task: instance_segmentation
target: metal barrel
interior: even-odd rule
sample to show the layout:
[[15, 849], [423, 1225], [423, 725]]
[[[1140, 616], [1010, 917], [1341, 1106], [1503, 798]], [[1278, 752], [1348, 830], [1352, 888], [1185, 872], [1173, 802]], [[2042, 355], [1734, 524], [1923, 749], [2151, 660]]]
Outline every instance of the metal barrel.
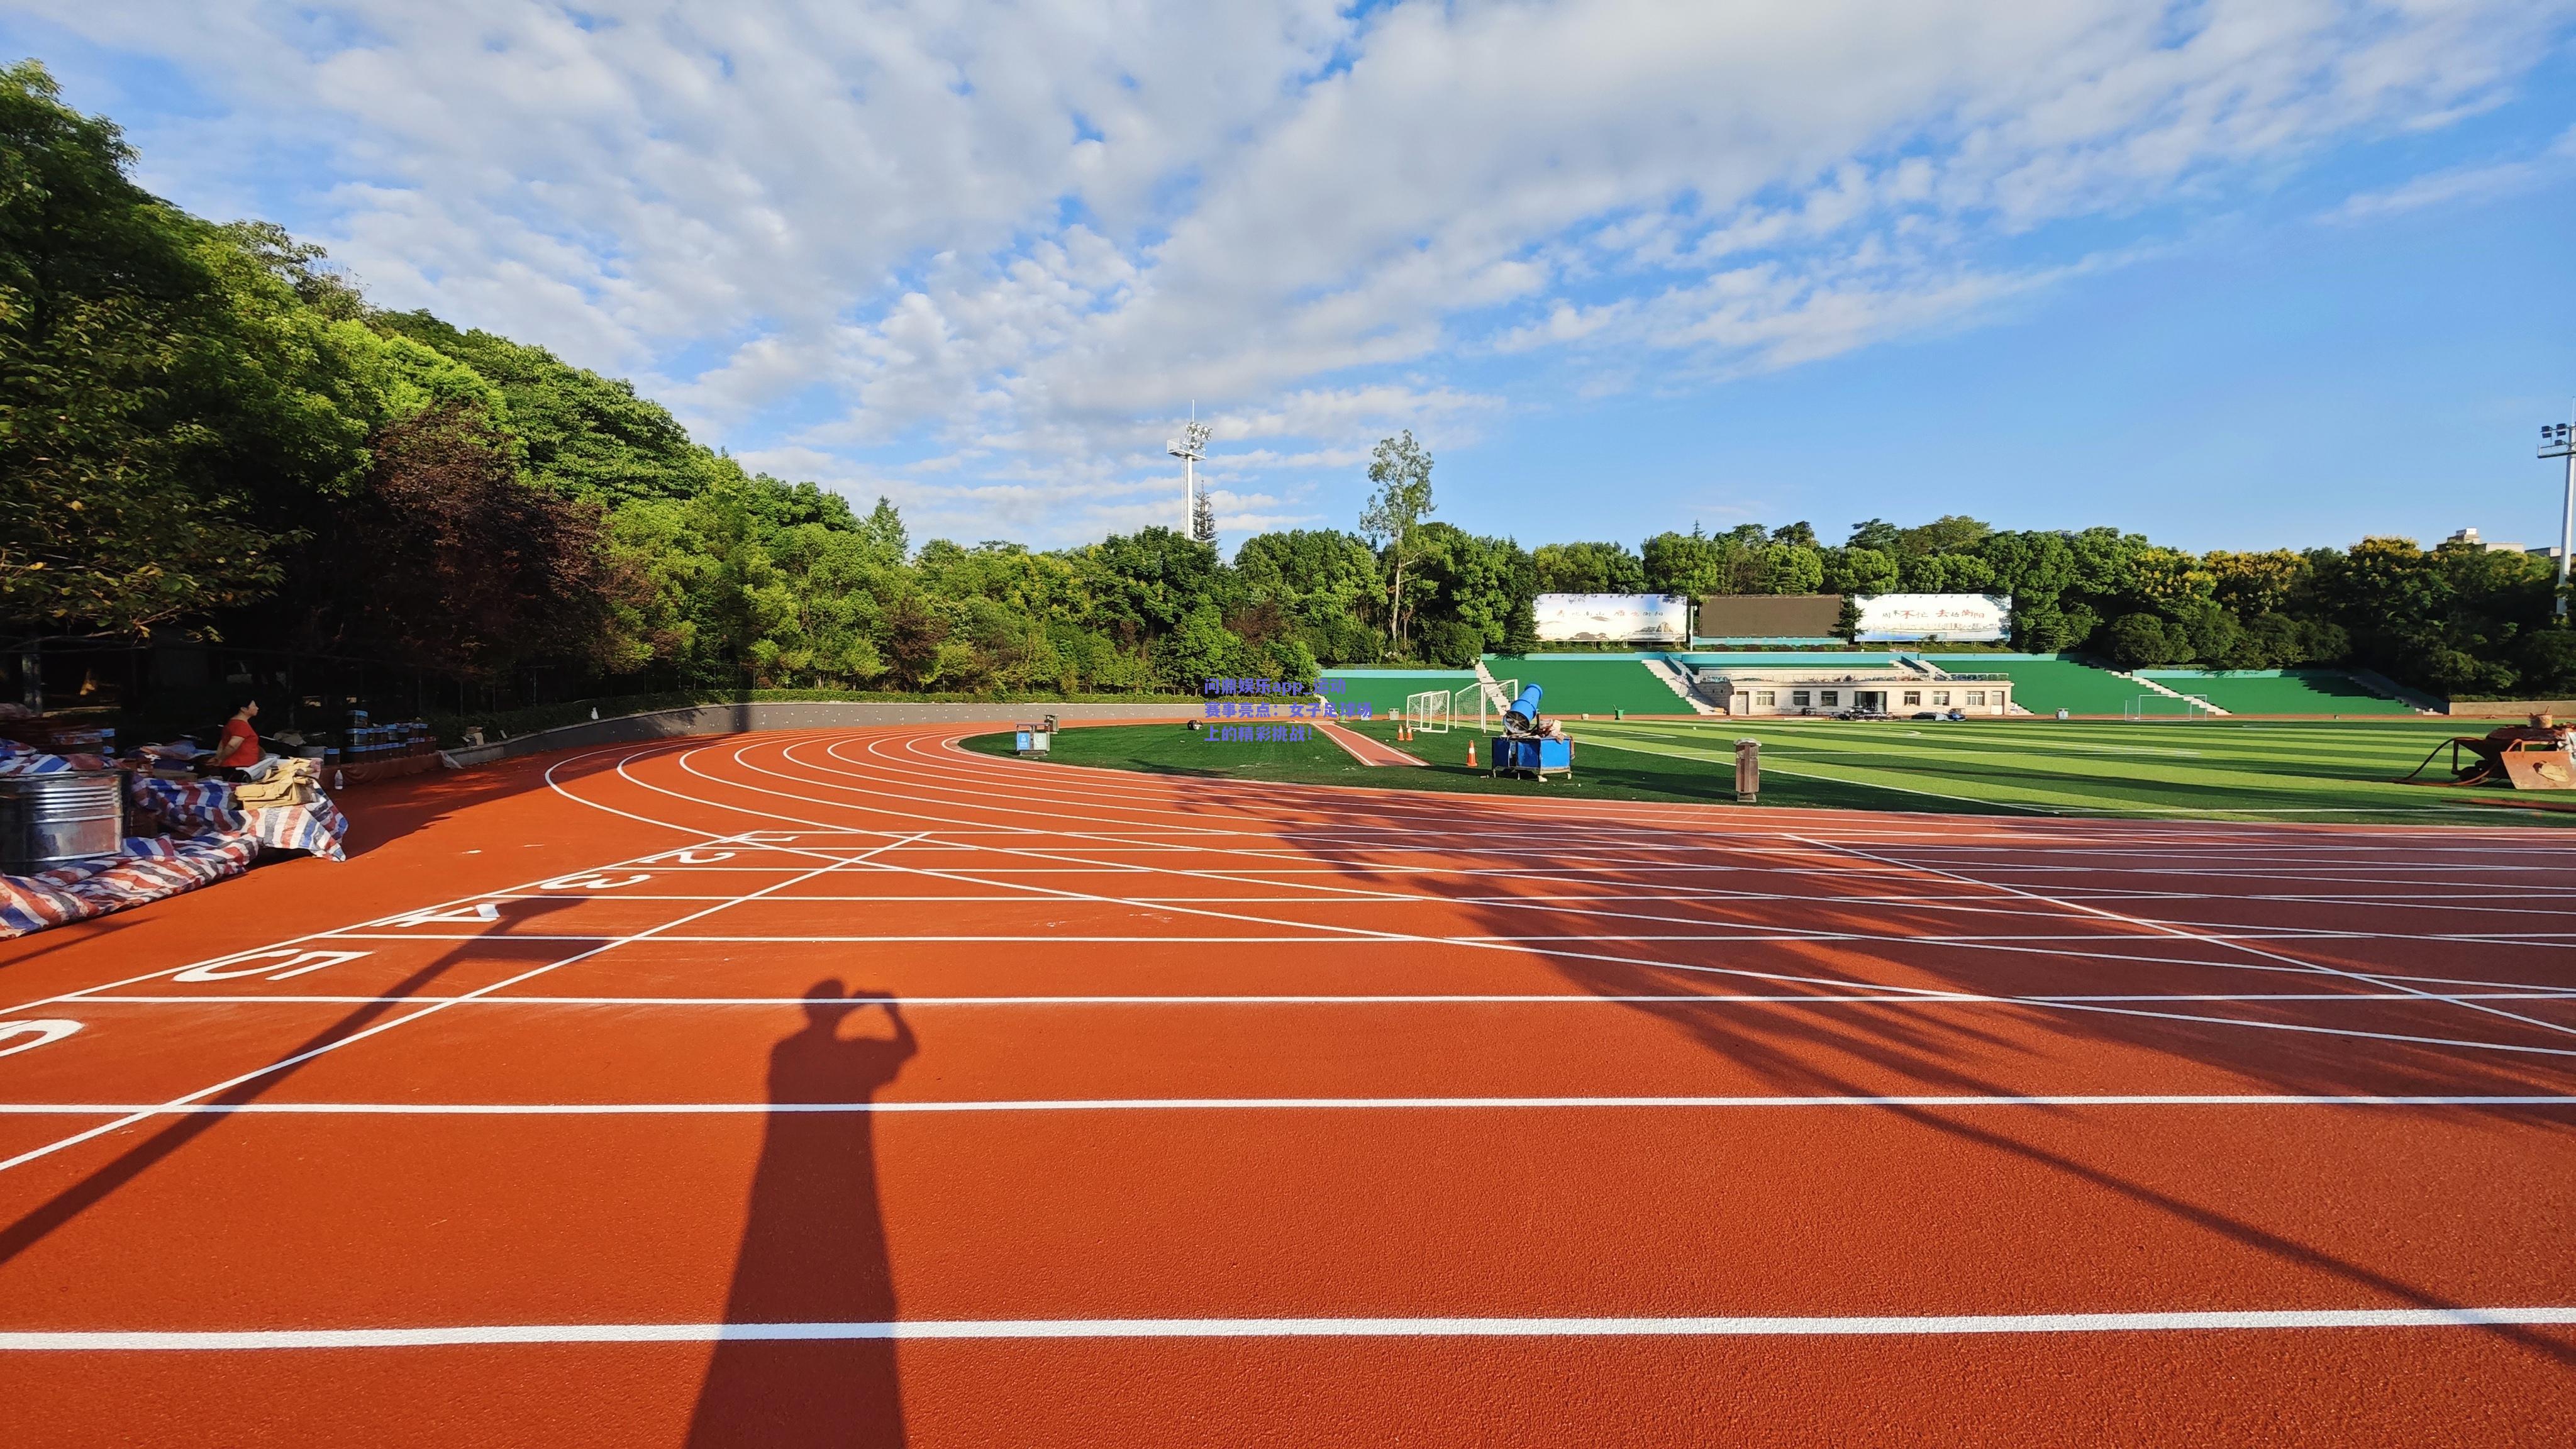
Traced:
[[0, 777], [0, 874], [27, 875], [86, 858], [117, 853], [124, 833], [124, 794], [120, 772], [110, 770]]

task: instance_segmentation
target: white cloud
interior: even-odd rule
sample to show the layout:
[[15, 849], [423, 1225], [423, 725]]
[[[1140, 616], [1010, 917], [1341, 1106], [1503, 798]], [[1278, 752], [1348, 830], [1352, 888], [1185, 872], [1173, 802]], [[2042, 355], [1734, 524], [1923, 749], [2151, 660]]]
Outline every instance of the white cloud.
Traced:
[[2438, 206], [2474, 204], [2537, 187], [2576, 168], [2576, 128], [2571, 128], [2538, 156], [2527, 159], [2447, 169], [2418, 176], [2396, 187], [2354, 195], [2324, 217], [2329, 221], [2356, 222]]
[[[783, 470], [893, 497], [964, 538], [1016, 530], [1049, 541], [1167, 512], [1161, 439], [1194, 401], [1245, 478], [1339, 472], [1395, 426], [1462, 441], [1499, 415], [1511, 390], [1459, 379], [1468, 361], [1564, 359], [1580, 397], [1644, 372], [1705, 381], [1970, 322], [2104, 258], [2049, 228], [2216, 197], [2342, 140], [2441, 124], [2491, 104], [2542, 54], [2564, 0], [2232, 0], [1741, 4], [1407, 2], [1354, 19], [1334, 0], [788, 3], [670, 0], [570, 8], [528, 0], [231, 4], [41, 0], [28, 7], [102, 44], [175, 64], [224, 109], [217, 118], [141, 124], [146, 180], [194, 205], [265, 194], [395, 307], [426, 306], [636, 378], [703, 433]], [[2358, 217], [2511, 189], [2540, 161], [2436, 175], [2345, 205]], [[1245, 520], [1296, 509], [1246, 496]]]

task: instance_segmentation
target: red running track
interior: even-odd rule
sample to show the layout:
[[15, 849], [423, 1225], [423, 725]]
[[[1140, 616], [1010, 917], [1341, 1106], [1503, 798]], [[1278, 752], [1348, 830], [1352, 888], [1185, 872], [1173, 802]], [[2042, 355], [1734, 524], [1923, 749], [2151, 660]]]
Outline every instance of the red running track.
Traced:
[[2546, 833], [1852, 815], [1321, 790], [1102, 773], [964, 754], [945, 730], [897, 729], [626, 746], [358, 793], [350, 863], [304, 863], [0, 949], [0, 1391], [14, 1443], [64, 1444], [2527, 1444], [2576, 1442], [2576, 842]]

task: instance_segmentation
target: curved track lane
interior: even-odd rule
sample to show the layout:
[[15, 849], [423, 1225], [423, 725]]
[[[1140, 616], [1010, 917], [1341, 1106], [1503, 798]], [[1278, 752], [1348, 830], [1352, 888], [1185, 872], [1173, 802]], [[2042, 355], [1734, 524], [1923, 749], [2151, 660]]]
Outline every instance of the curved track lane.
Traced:
[[1856, 815], [1334, 790], [1092, 771], [974, 755], [926, 727], [618, 746], [359, 801], [359, 826], [407, 831], [336, 869], [307, 863], [0, 951], [1, 1019], [79, 1022], [0, 1061], [0, 1389], [37, 1442], [494, 1444], [2523, 1443], [2576, 1440], [2576, 896], [2568, 847], [2538, 833]]

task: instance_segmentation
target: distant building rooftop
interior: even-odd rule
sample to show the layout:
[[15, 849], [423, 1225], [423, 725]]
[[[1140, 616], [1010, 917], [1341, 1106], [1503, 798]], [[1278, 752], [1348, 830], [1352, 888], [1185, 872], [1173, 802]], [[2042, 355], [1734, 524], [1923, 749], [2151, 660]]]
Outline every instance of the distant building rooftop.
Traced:
[[2482, 539], [2476, 527], [2463, 527], [2444, 541], [2450, 544], [2461, 544], [2491, 552], [2518, 552], [2544, 555], [2555, 558], [2558, 552], [2556, 546], [2530, 547], [2518, 542], [2491, 542]]

